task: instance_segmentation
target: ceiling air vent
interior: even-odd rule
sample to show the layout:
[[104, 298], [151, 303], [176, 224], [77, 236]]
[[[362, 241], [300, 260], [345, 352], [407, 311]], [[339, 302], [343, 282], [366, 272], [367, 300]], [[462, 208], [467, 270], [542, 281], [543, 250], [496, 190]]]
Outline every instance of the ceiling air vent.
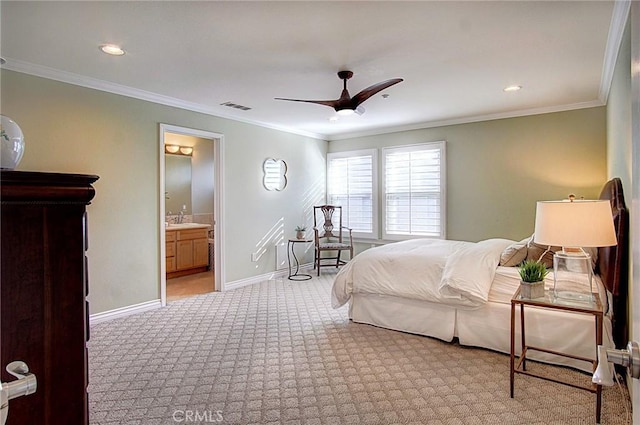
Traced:
[[223, 102], [225, 103], [221, 103], [220, 105], [245, 111], [251, 110], [252, 108], [245, 106], [233, 103], [234, 102]]

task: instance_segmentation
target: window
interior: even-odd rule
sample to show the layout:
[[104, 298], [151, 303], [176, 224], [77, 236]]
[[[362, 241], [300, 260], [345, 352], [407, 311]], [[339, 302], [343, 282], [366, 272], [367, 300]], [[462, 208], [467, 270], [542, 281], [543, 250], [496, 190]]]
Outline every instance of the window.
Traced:
[[377, 153], [375, 149], [334, 153], [327, 154], [327, 203], [334, 205], [341, 205], [343, 210], [343, 225], [352, 228], [354, 237], [377, 239], [378, 235], [377, 204]]
[[[445, 176], [445, 141], [421, 144], [386, 148], [382, 149], [381, 182], [383, 189], [380, 193], [380, 205], [378, 201], [378, 161], [376, 149], [334, 153], [327, 154], [327, 203], [335, 205], [342, 205], [343, 209], [343, 225], [352, 228], [354, 237], [366, 239], [378, 239], [381, 235], [383, 240], [399, 240], [420, 237], [445, 238]], [[378, 210], [383, 214], [382, 227], [378, 225]]]
[[404, 239], [408, 237], [428, 237], [445, 238], [445, 146], [443, 142], [423, 144], [383, 149], [384, 195], [384, 218], [383, 239]]

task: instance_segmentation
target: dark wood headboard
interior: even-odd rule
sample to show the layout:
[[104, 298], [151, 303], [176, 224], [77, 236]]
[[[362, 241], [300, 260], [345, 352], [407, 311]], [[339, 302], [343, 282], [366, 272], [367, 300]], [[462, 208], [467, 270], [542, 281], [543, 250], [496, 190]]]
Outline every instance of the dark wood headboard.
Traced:
[[622, 348], [626, 346], [628, 341], [627, 311], [628, 285], [629, 228], [629, 213], [625, 203], [622, 185], [620, 178], [614, 178], [606, 183], [601, 192], [600, 199], [610, 201], [618, 245], [610, 247], [601, 247], [598, 251], [598, 259], [596, 271], [600, 276], [605, 286], [613, 296], [611, 308], [613, 309], [613, 338], [617, 348]]

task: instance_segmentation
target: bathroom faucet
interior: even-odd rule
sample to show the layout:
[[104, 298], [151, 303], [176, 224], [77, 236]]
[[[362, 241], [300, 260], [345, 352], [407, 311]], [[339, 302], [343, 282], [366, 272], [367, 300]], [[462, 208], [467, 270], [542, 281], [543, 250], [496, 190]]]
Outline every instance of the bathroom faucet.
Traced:
[[184, 211], [180, 211], [178, 217], [178, 224], [182, 224], [183, 223], [184, 215]]

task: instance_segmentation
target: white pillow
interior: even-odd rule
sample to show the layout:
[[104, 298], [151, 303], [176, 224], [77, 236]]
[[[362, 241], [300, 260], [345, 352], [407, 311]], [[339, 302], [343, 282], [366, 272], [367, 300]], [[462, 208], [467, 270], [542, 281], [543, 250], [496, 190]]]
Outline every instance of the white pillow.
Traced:
[[471, 307], [478, 307], [486, 303], [488, 299], [488, 295], [502, 251], [514, 241], [502, 239], [488, 239], [464, 247], [456, 251], [447, 258], [443, 272], [439, 291], [445, 303], [448, 299], [453, 304]]

